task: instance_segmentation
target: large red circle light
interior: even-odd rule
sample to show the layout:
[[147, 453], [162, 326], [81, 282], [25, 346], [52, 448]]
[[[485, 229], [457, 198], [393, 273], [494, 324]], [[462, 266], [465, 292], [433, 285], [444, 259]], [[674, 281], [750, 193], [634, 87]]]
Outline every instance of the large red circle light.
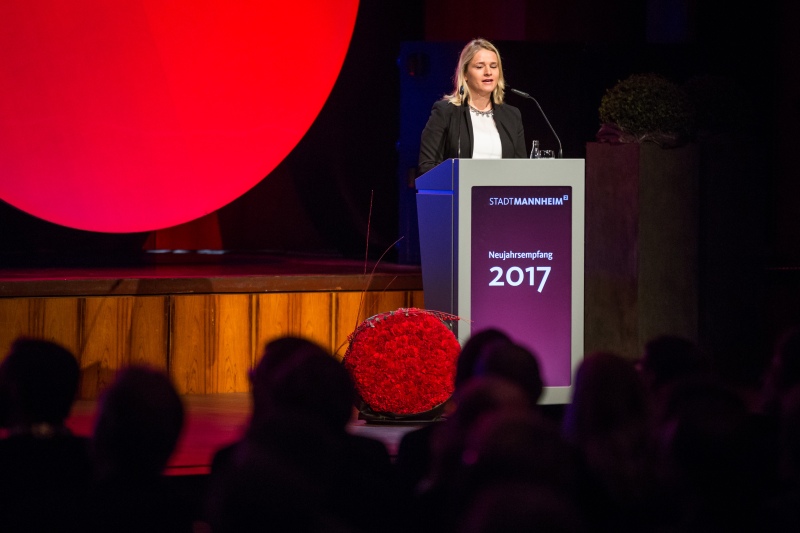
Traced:
[[192, 220], [224, 206], [257, 184], [297, 145], [323, 106], [342, 67], [355, 23], [359, 0], [293, 0], [289, 2], [266, 2], [254, 0], [69, 0], [6, 0], [0, 3], [0, 175], [0, 198], [24, 211], [57, 224], [85, 230], [120, 233], [156, 230]]

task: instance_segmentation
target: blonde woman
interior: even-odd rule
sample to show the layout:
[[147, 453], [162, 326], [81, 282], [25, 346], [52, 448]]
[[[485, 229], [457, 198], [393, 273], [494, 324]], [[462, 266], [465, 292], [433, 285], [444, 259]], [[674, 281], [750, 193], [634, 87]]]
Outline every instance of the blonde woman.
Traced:
[[517, 108], [504, 103], [505, 83], [500, 55], [496, 47], [485, 39], [475, 39], [465, 46], [460, 55], [454, 78], [454, 91], [434, 104], [428, 121], [422, 133], [418, 166], [419, 174], [426, 172], [447, 159], [454, 158], [494, 159], [527, 157], [521, 113]]

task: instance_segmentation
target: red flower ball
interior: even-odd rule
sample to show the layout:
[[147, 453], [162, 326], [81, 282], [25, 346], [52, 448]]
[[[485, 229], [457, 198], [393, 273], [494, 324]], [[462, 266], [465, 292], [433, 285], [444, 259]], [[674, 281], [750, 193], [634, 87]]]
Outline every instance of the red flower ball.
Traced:
[[372, 411], [404, 416], [427, 412], [443, 403], [453, 394], [456, 361], [460, 352], [460, 345], [456, 337], [444, 323], [442, 318], [457, 319], [440, 313], [410, 308], [374, 316], [362, 323], [350, 336], [350, 345], [344, 356], [343, 363], [352, 376], [358, 393], [363, 401]]

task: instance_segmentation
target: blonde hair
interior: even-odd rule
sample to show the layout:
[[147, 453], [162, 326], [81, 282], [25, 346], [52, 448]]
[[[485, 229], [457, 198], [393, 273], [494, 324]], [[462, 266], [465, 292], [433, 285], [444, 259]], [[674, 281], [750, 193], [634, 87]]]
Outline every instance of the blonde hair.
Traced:
[[[496, 104], [502, 104], [504, 99], [505, 87], [505, 81], [500, 54], [496, 47], [490, 42], [484, 39], [479, 38], [471, 41], [462, 49], [456, 69], [454, 79], [454, 91], [444, 96], [448, 101], [456, 105], [461, 105], [470, 99], [470, 90], [466, 83], [465, 78], [470, 62], [478, 51], [482, 49], [495, 53], [497, 60], [499, 75], [497, 84], [492, 93], [492, 101]], [[463, 88], [463, 96], [461, 92]]]

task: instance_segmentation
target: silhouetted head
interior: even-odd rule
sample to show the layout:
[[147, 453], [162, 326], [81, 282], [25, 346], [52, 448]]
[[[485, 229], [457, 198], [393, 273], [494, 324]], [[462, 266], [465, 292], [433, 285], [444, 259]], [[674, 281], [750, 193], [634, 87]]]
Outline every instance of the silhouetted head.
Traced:
[[800, 326], [794, 326], [785, 331], [779, 339], [775, 347], [773, 360], [780, 378], [780, 383], [784, 388], [788, 389], [800, 383]]
[[435, 427], [431, 439], [432, 468], [430, 474], [431, 481], [435, 484], [443, 483], [448, 484], [454, 482], [457, 473], [462, 467], [461, 459], [466, 437], [475, 423], [484, 415], [495, 412], [530, 412], [531, 406], [529, 396], [517, 384], [498, 376], [475, 376], [467, 381], [454, 393], [447, 405], [448, 413], [446, 420]]
[[523, 346], [509, 342], [495, 342], [487, 345], [475, 363], [474, 372], [475, 376], [495, 376], [503, 378], [518, 385], [528, 396], [532, 407], [536, 406], [543, 391], [543, 383], [537, 358], [535, 354]]
[[286, 336], [272, 341], [266, 344], [263, 350], [262, 355], [256, 366], [250, 373], [250, 378], [253, 401], [253, 416], [259, 419], [267, 416], [274, 406], [271, 397], [272, 382], [274, 381], [276, 372], [283, 364], [305, 352], [318, 352], [323, 349], [311, 341], [298, 337]]
[[161, 474], [177, 444], [184, 423], [184, 410], [182, 402], [168, 376], [161, 371], [139, 366], [133, 366], [120, 371], [113, 383], [101, 395], [92, 440], [92, 446], [99, 478], [118, 476], [140, 478]]
[[671, 388], [659, 424], [660, 448], [665, 451], [672, 462], [672, 473], [679, 473], [695, 486], [712, 486], [717, 487], [736, 478], [737, 474], [748, 465], [746, 453], [747, 406], [738, 394], [717, 380], [709, 377], [697, 377], [681, 381]]
[[781, 404], [786, 393], [800, 383], [800, 326], [792, 326], [783, 332], [776, 342], [774, 347], [770, 364], [764, 376], [764, 382], [762, 386], [762, 407], [767, 413], [778, 414], [781, 408]]
[[516, 383], [500, 376], [487, 375], [473, 377], [454, 393], [448, 404], [448, 426], [465, 428], [475, 422], [479, 417], [488, 412], [509, 410], [514, 412], [521, 411], [527, 412], [531, 407], [528, 394]]
[[646, 389], [652, 392], [657, 391], [682, 379], [705, 374], [710, 371], [710, 361], [694, 342], [678, 336], [664, 335], [652, 339], [646, 343], [643, 354], [638, 364]]
[[326, 353], [324, 349], [315, 343], [304, 338], [289, 336], [285, 336], [272, 341], [266, 344], [263, 350], [261, 358], [250, 375], [253, 388], [255, 389], [264, 384], [269, 383], [276, 369], [289, 360], [305, 352]]
[[617, 354], [604, 352], [596, 352], [590, 354], [583, 359], [575, 377], [572, 401], [567, 407], [563, 423], [564, 433], [571, 442], [578, 444], [594, 436], [605, 435], [635, 428], [647, 428], [649, 414], [646, 395], [641, 380], [632, 363]]
[[796, 486], [800, 479], [800, 385], [795, 385], [784, 395], [780, 417], [780, 434], [781, 468], [780, 473], [784, 480]]
[[271, 342], [265, 347], [264, 356], [255, 370], [252, 381], [254, 404], [254, 420], [263, 420], [275, 413], [293, 413], [335, 429], [343, 429], [351, 417], [355, 395], [355, 388], [351, 377], [343, 365], [322, 347], [305, 339], [287, 337]]
[[0, 407], [0, 424], [10, 426], [46, 423], [60, 426], [68, 416], [78, 390], [80, 371], [77, 360], [69, 350], [53, 342], [29, 338], [20, 338], [13, 343], [6, 357], [0, 365], [0, 394], [4, 407]]
[[473, 376], [475, 364], [488, 347], [497, 344], [512, 344], [511, 340], [505, 333], [498, 329], [492, 328], [488, 328], [475, 333], [467, 340], [462, 348], [456, 363], [455, 386], [457, 388]]

